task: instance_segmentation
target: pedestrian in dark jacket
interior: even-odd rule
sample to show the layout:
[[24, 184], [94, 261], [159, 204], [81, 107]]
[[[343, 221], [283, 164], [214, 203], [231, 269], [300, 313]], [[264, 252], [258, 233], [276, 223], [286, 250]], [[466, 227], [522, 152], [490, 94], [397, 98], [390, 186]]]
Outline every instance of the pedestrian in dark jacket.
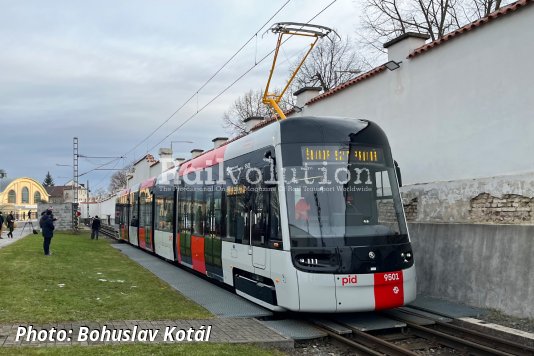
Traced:
[[15, 219], [13, 213], [14, 212], [10, 212], [7, 217], [6, 219], [6, 223], [9, 230], [7, 237], [13, 238], [13, 232], [15, 224]]
[[1, 236], [2, 232], [2, 228], [5, 220], [2, 214], [2, 212], [0, 212], [0, 239], [4, 239]]
[[54, 225], [54, 219], [51, 210], [47, 210], [43, 216], [40, 221], [40, 225], [42, 229], [42, 234], [44, 238], [43, 247], [45, 256], [51, 256], [50, 248], [51, 240], [53, 236], [53, 232], [55, 228]]
[[95, 239], [98, 240], [100, 225], [101, 227], [101, 221], [97, 215], [93, 219], [91, 227], [92, 228], [91, 239]]

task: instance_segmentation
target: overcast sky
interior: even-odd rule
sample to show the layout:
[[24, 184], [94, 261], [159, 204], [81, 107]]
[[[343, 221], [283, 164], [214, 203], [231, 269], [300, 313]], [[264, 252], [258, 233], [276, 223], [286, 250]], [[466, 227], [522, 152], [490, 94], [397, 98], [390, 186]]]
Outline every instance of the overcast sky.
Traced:
[[[137, 1], [16, 1], [0, 0], [0, 169], [4, 169], [10, 178], [26, 176], [42, 181], [49, 170], [58, 186], [72, 178], [72, 168], [55, 164], [72, 164], [72, 141], [75, 136], [79, 138], [79, 153], [88, 156], [121, 156], [134, 148], [173, 113], [281, 7], [288, 0], [264, 1], [257, 0]], [[158, 145], [161, 140], [275, 47], [276, 36], [265, 31], [273, 23], [282, 21], [307, 22], [333, 0], [291, 0], [243, 51], [187, 105], [151, 137], [121, 160], [115, 162], [106, 168], [119, 168], [150, 151], [155, 156], [159, 147], [169, 147], [172, 140], [190, 140], [195, 144], [173, 143], [174, 154], [185, 156], [193, 148], [209, 149], [214, 136], [226, 136], [222, 126], [222, 115], [236, 99], [249, 89], [262, 89], [265, 84], [271, 59], [265, 60], [182, 128]], [[335, 28], [342, 37], [354, 37], [359, 15], [357, 3], [351, 0], [338, 0], [312, 22]], [[299, 39], [288, 44], [281, 53], [280, 81], [286, 79], [288, 65], [305, 49], [306, 43]], [[112, 171], [95, 171], [79, 177], [81, 183], [89, 182], [94, 192], [99, 188], [107, 188]], [[80, 174], [106, 162], [104, 158], [80, 158]]]

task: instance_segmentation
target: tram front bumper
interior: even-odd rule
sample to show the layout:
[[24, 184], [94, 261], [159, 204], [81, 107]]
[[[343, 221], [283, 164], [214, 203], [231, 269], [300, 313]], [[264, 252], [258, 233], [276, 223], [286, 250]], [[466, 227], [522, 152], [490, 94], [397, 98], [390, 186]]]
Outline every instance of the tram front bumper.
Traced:
[[405, 270], [384, 273], [343, 275], [308, 273], [300, 271], [297, 272], [299, 286], [300, 312], [348, 312], [369, 311], [394, 308], [407, 304], [416, 299], [416, 286], [415, 265]]

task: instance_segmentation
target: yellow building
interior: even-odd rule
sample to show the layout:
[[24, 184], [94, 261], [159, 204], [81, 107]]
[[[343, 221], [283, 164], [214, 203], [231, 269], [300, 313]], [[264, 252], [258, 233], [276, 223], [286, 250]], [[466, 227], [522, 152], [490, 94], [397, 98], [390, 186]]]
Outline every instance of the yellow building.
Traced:
[[41, 202], [49, 202], [49, 196], [44, 187], [37, 181], [31, 178], [25, 177], [21, 178], [11, 179], [0, 179], [0, 211], [2, 211], [5, 217], [8, 213], [12, 211], [17, 219], [22, 219], [28, 216], [28, 211], [32, 212], [32, 218], [37, 218], [37, 204]]

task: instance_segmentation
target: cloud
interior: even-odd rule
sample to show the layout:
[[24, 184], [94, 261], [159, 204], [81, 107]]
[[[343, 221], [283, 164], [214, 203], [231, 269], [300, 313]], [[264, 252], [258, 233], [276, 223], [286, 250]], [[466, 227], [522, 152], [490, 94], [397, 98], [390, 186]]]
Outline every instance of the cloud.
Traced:
[[[0, 121], [2, 136], [2, 166], [10, 177], [27, 176], [42, 180], [48, 170], [55, 176], [71, 175], [69, 167], [57, 167], [56, 163], [72, 163], [72, 137], [79, 137], [80, 153], [93, 156], [120, 156], [141, 141], [182, 105], [285, 1], [278, 1], [268, 6], [249, 1], [129, 1], [94, 1], [85, 3], [57, 0], [44, 3], [36, 1], [4, 3], [0, 15], [0, 46], [3, 50], [0, 60]], [[243, 51], [160, 130], [141, 145], [120, 164], [139, 156], [160, 141], [273, 48], [277, 37], [262, 30]], [[224, 135], [221, 123], [222, 115], [241, 94], [252, 88], [264, 88], [271, 60], [266, 60], [199, 114], [191, 122], [162, 142], [160, 146], [170, 146], [170, 140], [190, 139], [196, 144], [175, 144], [175, 150], [186, 152], [193, 148], [210, 148], [212, 137]], [[306, 21], [329, 2], [294, 0], [272, 21]], [[355, 6], [348, 2], [338, 2], [316, 20], [329, 26], [341, 17], [346, 22]], [[302, 48], [302, 43], [286, 47], [281, 54], [281, 75], [277, 83], [284, 83], [286, 70]], [[103, 180], [111, 172], [94, 172], [86, 177], [97, 180]], [[91, 169], [94, 164], [81, 159], [80, 172]]]

